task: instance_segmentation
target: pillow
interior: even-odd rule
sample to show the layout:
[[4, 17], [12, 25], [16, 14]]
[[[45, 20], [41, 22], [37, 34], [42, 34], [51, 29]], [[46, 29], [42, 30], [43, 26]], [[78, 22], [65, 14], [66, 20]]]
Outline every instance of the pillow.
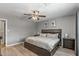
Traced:
[[58, 38], [58, 34], [52, 34], [48, 33], [47, 36], [47, 37], [52, 38]]
[[40, 33], [40, 36], [45, 37], [48, 35], [46, 34]]

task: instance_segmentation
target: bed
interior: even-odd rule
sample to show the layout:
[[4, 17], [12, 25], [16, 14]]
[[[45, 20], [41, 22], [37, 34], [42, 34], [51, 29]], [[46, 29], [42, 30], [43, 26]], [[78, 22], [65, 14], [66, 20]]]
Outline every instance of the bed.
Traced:
[[48, 37], [35, 36], [31, 36], [26, 39], [24, 43], [24, 47], [32, 51], [38, 55], [41, 56], [50, 56], [54, 54], [59, 46], [60, 44], [61, 46], [61, 29], [43, 29], [41, 32], [41, 33], [48, 34], [48, 33], [53, 34], [58, 34], [58, 38], [56, 38], [50, 37], [52, 38]]

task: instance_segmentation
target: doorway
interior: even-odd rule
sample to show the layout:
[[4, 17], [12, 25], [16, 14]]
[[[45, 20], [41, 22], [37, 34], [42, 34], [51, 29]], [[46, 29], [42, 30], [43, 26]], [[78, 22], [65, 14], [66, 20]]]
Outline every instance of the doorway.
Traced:
[[[1, 47], [2, 48], [6, 46], [6, 27], [7, 29], [6, 24], [6, 20], [2, 19], [0, 19], [0, 50], [1, 52]], [[1, 56], [1, 53], [0, 54]]]

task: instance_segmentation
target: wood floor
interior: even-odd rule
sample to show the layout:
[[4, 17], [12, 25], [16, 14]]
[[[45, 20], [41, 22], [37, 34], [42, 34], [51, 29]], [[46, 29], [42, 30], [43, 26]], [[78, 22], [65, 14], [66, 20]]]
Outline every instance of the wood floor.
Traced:
[[[29, 50], [23, 47], [23, 44], [19, 44], [21, 45], [11, 46], [6, 48], [2, 48], [1, 53], [3, 56], [36, 56], [38, 55]], [[58, 49], [54, 55], [55, 56], [75, 56], [74, 51], [72, 50], [66, 49], [61, 47], [59, 48]]]

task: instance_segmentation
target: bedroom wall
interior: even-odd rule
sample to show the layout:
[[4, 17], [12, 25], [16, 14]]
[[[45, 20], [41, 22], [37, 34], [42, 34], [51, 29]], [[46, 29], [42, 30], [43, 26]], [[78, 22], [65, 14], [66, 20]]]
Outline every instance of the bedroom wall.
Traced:
[[[75, 24], [76, 20], [75, 16], [64, 16], [66, 17], [61, 17], [54, 19], [47, 20], [40, 22], [39, 21], [37, 28], [38, 26], [38, 31], [36, 32], [41, 32], [41, 29], [47, 29], [45, 28], [49, 29], [47, 28], [51, 29], [55, 29], [54, 28], [58, 29], [62, 29], [62, 37], [64, 37], [64, 34], [67, 34], [65, 33], [69, 34], [70, 39], [71, 38], [75, 38]], [[54, 20], [56, 25], [55, 27], [53, 26], [51, 26], [51, 25]], [[47, 23], [47, 26], [45, 26], [45, 23]]]
[[[67, 33], [68, 33], [70, 37], [74, 38], [75, 36], [75, 16], [65, 16], [67, 17], [62, 17], [54, 19], [42, 21], [37, 23], [32, 22], [34, 21], [30, 21], [26, 20], [28, 21], [16, 18], [11, 18], [13, 17], [10, 18], [6, 18], [8, 19], [7, 22], [8, 22], [7, 25], [8, 25], [7, 28], [7, 35], [8, 33], [7, 38], [7, 44], [10, 45], [8, 44], [13, 44], [21, 42], [23, 42], [25, 38], [31, 35], [33, 35], [37, 32], [40, 32], [42, 30], [40, 29], [51, 28], [55, 28], [62, 29], [63, 32], [62, 33], [64, 38], [64, 34]], [[54, 27], [50, 26], [52, 21], [55, 20], [56, 22], [56, 26]], [[45, 27], [44, 24], [45, 23], [47, 22], [48, 24], [49, 25]]]
[[22, 42], [23, 42], [25, 38], [29, 36], [34, 34], [36, 31], [36, 26], [34, 22], [32, 21], [28, 21], [27, 19], [25, 20], [20, 19], [16, 18], [8, 18], [7, 21], [7, 32], [8, 30], [7, 35], [7, 43], [8, 45], [17, 43]]

